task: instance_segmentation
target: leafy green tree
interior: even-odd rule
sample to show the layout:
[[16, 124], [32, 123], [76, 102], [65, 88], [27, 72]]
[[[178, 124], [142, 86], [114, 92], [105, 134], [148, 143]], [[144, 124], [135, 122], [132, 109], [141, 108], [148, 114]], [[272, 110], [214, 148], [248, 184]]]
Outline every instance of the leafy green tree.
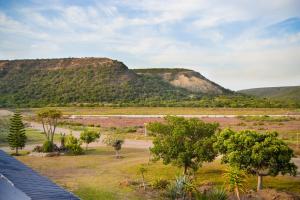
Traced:
[[146, 127], [150, 130], [155, 137], [153, 141], [154, 146], [150, 150], [154, 156], [154, 160], [162, 159], [164, 164], [173, 164], [179, 167], [184, 167], [184, 174], [187, 174], [189, 169], [193, 169], [195, 171], [200, 167], [203, 162], [211, 162], [215, 158], [217, 154], [213, 147], [214, 139], [214, 135], [217, 130], [219, 125], [216, 123], [206, 123], [196, 118], [186, 119], [182, 117], [171, 116], [167, 116], [165, 119], [165, 123], [161, 123], [157, 122], [151, 123]]
[[25, 132], [25, 127], [22, 121], [22, 117], [20, 113], [18, 112], [16, 112], [12, 117], [10, 120], [10, 124], [9, 129], [8, 140], [7, 138], [10, 147], [16, 150], [15, 154], [18, 155], [18, 149], [21, 148], [21, 149], [26, 146], [25, 145], [27, 138]]
[[258, 177], [257, 191], [263, 189], [262, 181], [263, 177], [268, 175], [275, 176], [280, 173], [284, 175], [285, 174], [296, 175], [296, 171], [297, 167], [290, 161], [293, 156], [293, 150], [288, 147], [282, 140], [278, 139], [278, 133], [274, 132], [261, 133], [251, 130], [247, 130], [236, 132], [229, 129], [225, 129], [217, 135], [217, 139], [215, 146], [219, 151], [223, 155], [222, 160], [223, 163], [227, 163], [231, 166], [244, 170], [248, 173], [259, 176]]
[[106, 136], [105, 140], [104, 138], [104, 143], [108, 145], [113, 147], [115, 151], [116, 158], [120, 158], [119, 151], [121, 150], [122, 146], [122, 145], [124, 142], [124, 140], [118, 135], [108, 135], [110, 136]]
[[100, 133], [96, 132], [97, 131], [87, 130], [83, 130], [85, 131], [80, 134], [80, 138], [85, 144], [86, 142], [86, 151], [88, 148], [88, 144], [95, 141], [100, 138]]
[[53, 141], [55, 132], [58, 122], [58, 120], [62, 117], [62, 113], [60, 110], [52, 109], [43, 109], [37, 113], [38, 118], [42, 124], [45, 136], [47, 141], [49, 141], [52, 145], [53, 147]]

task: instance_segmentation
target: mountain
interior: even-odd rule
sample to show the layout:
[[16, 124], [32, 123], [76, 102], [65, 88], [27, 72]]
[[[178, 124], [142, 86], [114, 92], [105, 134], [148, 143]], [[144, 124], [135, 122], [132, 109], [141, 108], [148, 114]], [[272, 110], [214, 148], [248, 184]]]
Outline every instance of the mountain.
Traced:
[[258, 88], [248, 89], [237, 91], [244, 94], [267, 98], [285, 101], [300, 101], [300, 86], [288, 86], [286, 87], [274, 87]]
[[225, 94], [231, 92], [210, 81], [196, 72], [190, 70], [178, 69], [169, 72], [165, 69], [160, 69], [166, 73], [154, 75], [150, 73], [140, 73], [144, 70], [131, 70], [121, 62], [107, 58], [63, 58], [61, 59], [39, 59], [17, 60], [4, 60], [0, 61], [0, 107], [9, 106], [31, 106], [60, 105], [66, 105], [72, 103], [132, 103], [144, 101], [150, 102], [161, 101], [184, 101], [194, 99], [198, 99], [207, 94]]
[[174, 69], [168, 68], [150, 68], [146, 69], [135, 69], [134, 71], [139, 74], [148, 75], [155, 77], [159, 77], [174, 86], [186, 89], [189, 91], [194, 92], [198, 92], [208, 94], [216, 95], [227, 94], [231, 93], [231, 91], [226, 89], [215, 83], [209, 80], [199, 73], [192, 70], [187, 69], [175, 68]]

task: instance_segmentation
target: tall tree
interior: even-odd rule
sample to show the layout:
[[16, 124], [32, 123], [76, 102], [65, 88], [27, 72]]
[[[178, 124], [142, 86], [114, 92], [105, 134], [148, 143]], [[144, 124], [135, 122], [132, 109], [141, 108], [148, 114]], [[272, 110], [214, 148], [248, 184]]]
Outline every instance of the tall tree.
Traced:
[[49, 141], [50, 141], [53, 147], [53, 141], [56, 128], [58, 123], [58, 118], [59, 120], [62, 116], [62, 112], [60, 110], [52, 109], [46, 109], [39, 111], [37, 114], [38, 118], [42, 124], [45, 136], [48, 142]]
[[215, 146], [219, 151], [223, 155], [222, 160], [223, 163], [227, 163], [231, 166], [244, 170], [250, 174], [257, 175], [258, 179], [257, 190], [261, 190], [263, 187], [262, 181], [264, 176], [269, 176], [267, 175], [275, 176], [280, 173], [284, 175], [285, 174], [296, 175], [296, 171], [297, 167], [290, 161], [293, 156], [293, 150], [288, 147], [282, 140], [278, 139], [278, 133], [275, 132], [261, 133], [251, 130], [247, 130], [236, 132], [230, 129], [226, 129], [218, 134], [217, 139]]
[[10, 147], [16, 151], [16, 155], [18, 155], [18, 152], [19, 148], [21, 149], [26, 146], [25, 145], [27, 138], [25, 132], [25, 127], [22, 121], [22, 117], [20, 113], [18, 112], [16, 112], [10, 120], [10, 124], [8, 138], [8, 142]]
[[214, 139], [214, 135], [217, 130], [219, 125], [216, 123], [206, 123], [196, 118], [186, 119], [182, 117], [168, 116], [165, 119], [165, 123], [161, 123], [157, 122], [151, 123], [146, 127], [150, 130], [155, 137], [153, 141], [154, 146], [150, 150], [154, 156], [154, 160], [162, 159], [164, 164], [168, 164], [171, 163], [184, 169], [184, 174], [187, 174], [189, 169], [193, 169], [195, 171], [200, 167], [203, 162], [209, 162], [213, 160], [216, 156], [216, 152], [213, 147]]

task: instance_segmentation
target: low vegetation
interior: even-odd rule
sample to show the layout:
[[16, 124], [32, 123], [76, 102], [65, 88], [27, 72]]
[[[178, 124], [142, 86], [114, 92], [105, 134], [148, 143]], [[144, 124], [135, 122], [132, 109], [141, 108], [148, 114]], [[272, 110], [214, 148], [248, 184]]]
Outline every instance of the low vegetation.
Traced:
[[246, 121], [250, 121], [267, 122], [283, 122], [295, 120], [297, 119], [295, 117], [281, 116], [272, 117], [267, 115], [262, 115], [264, 116], [238, 116], [238, 118], [243, 120]]

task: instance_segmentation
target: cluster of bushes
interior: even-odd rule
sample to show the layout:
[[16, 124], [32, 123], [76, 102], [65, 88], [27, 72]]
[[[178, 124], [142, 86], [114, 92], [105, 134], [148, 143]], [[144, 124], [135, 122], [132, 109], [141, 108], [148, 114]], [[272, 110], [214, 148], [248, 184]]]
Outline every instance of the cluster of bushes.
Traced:
[[265, 122], [282, 122], [296, 120], [296, 118], [294, 117], [283, 116], [273, 117], [266, 115], [262, 116], [238, 116], [239, 119], [250, 122], [250, 121]]

